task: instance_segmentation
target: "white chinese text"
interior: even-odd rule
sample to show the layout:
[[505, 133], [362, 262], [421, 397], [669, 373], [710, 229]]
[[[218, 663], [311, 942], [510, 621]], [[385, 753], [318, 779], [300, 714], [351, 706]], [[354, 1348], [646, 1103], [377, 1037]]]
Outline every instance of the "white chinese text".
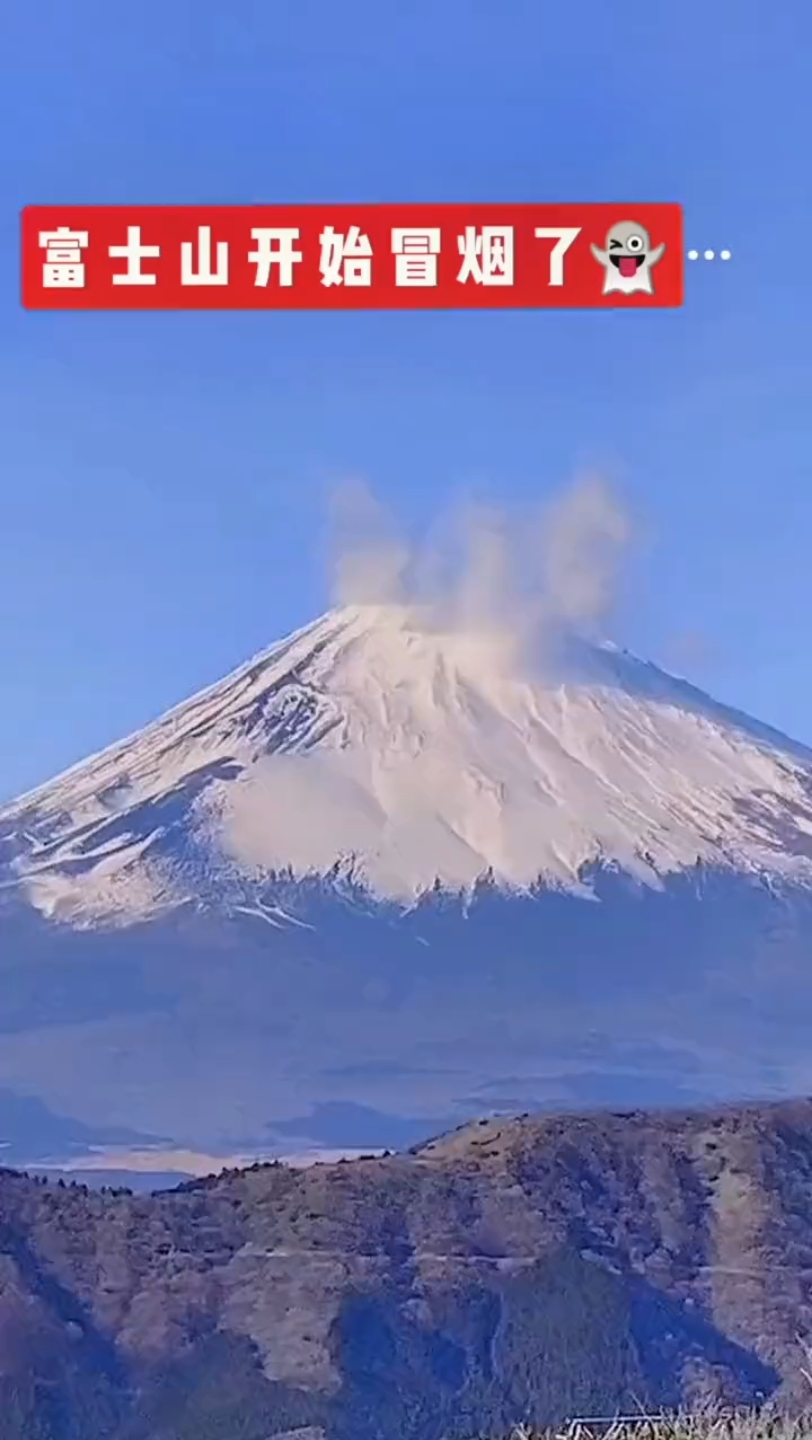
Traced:
[[458, 248], [463, 260], [457, 279], [464, 284], [469, 278], [478, 284], [489, 286], [509, 286], [513, 284], [514, 274], [514, 239], [513, 226], [485, 226], [479, 232], [475, 226], [467, 226], [463, 235], [458, 236]]
[[322, 285], [370, 286], [372, 282], [372, 245], [367, 235], [361, 233], [359, 227], [352, 225], [347, 233], [336, 232], [332, 226], [326, 226], [320, 237], [320, 271]]
[[295, 243], [299, 240], [300, 232], [298, 228], [253, 228], [251, 234], [256, 243], [256, 249], [249, 253], [248, 260], [256, 265], [255, 287], [268, 286], [273, 266], [278, 267], [278, 282], [281, 287], [290, 287], [293, 283], [294, 265], [300, 263], [303, 257], [300, 250], [295, 249]]
[[392, 250], [395, 256], [395, 282], [397, 286], [434, 287], [438, 284], [438, 257], [441, 244], [441, 232], [439, 228], [396, 228], [392, 230]]
[[183, 242], [181, 246], [181, 283], [186, 286], [228, 285], [228, 243], [222, 240], [216, 244], [216, 265], [212, 269], [212, 234], [210, 226], [199, 226], [197, 243], [198, 259], [197, 269], [195, 269], [194, 246], [193, 242]]
[[141, 268], [142, 260], [159, 257], [161, 252], [159, 245], [141, 245], [141, 226], [128, 226], [127, 231], [127, 242], [123, 245], [109, 247], [109, 255], [113, 258], [121, 258], [126, 260], [127, 268], [125, 272], [114, 273], [111, 282], [115, 285], [153, 286], [158, 282], [155, 273], [144, 273]]
[[71, 231], [66, 225], [49, 232], [39, 232], [39, 245], [46, 253], [43, 269], [43, 288], [84, 288], [86, 281], [85, 266], [82, 259], [82, 251], [88, 248], [89, 240], [88, 232]]

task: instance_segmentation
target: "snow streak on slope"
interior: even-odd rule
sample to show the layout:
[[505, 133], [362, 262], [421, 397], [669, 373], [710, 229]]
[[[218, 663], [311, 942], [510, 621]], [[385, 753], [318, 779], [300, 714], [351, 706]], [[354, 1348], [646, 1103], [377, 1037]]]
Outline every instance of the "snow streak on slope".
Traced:
[[580, 645], [546, 666], [518, 665], [497, 634], [443, 630], [413, 607], [348, 607], [323, 617], [139, 733], [0, 811], [0, 852], [8, 855], [5, 880], [42, 910], [72, 919], [136, 919], [189, 899], [211, 900], [225, 881], [247, 883], [289, 866], [296, 873], [326, 873], [345, 863], [379, 895], [407, 901], [437, 881], [454, 889], [468, 887], [489, 870], [505, 885], [526, 887], [538, 879], [577, 888], [581, 870], [592, 862], [613, 864], [650, 883], [697, 860], [806, 881], [812, 877], [812, 753], [655, 669], [611, 648]]

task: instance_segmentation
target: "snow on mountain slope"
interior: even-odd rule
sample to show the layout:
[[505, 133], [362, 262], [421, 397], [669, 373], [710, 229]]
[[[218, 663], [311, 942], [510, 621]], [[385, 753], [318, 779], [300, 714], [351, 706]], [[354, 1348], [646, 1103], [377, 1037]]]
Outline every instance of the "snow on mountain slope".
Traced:
[[205, 900], [275, 870], [323, 873], [346, 864], [377, 894], [406, 902], [434, 883], [464, 889], [489, 870], [504, 885], [526, 887], [538, 879], [577, 889], [582, 868], [593, 862], [613, 864], [647, 882], [698, 861], [806, 881], [812, 880], [812, 753], [622, 651], [583, 644], [543, 666], [517, 663], [498, 635], [437, 628], [425, 613], [402, 607], [350, 607], [324, 616], [135, 735], [0, 810], [2, 883], [45, 913], [79, 923], [102, 919], [128, 923], [189, 900]]

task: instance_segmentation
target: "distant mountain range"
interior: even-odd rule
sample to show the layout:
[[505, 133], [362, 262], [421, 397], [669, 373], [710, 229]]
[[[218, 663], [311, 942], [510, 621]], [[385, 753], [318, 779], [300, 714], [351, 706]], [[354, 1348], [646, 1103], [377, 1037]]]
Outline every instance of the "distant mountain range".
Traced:
[[483, 1121], [402, 1155], [292, 1170], [280, 1165], [256, 1166], [150, 1197], [62, 1188], [8, 1172], [0, 1173], [0, 1436], [44, 1440], [266, 1440], [293, 1433], [301, 1440], [419, 1440], [506, 1434], [514, 1424], [718, 1404], [773, 1405], [791, 1412], [806, 1403], [799, 1340], [812, 1334], [812, 1101], [694, 1113], [610, 1114]]
[[808, 1038], [812, 999], [812, 753], [619, 649], [570, 638], [532, 653], [502, 633], [441, 624], [428, 610], [388, 606], [333, 611], [140, 732], [0, 811], [0, 1122], [9, 1163], [77, 1163], [102, 1147], [121, 1171], [131, 1149], [253, 1155], [323, 1148], [402, 1146], [478, 1113], [779, 1096], [812, 1090]]

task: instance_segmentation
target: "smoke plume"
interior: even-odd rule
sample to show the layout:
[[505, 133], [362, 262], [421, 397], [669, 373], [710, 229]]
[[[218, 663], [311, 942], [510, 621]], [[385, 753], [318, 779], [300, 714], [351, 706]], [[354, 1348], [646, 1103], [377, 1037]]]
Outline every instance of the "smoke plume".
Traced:
[[409, 600], [407, 576], [413, 557], [406, 539], [398, 535], [394, 520], [364, 482], [356, 481], [346, 483], [333, 493], [331, 505], [331, 558], [333, 599], [339, 605], [405, 603]]
[[609, 633], [625, 564], [634, 536], [629, 511], [602, 476], [587, 476], [576, 481], [548, 503], [532, 510], [511, 511], [506, 508], [465, 506], [442, 518], [425, 541], [411, 545], [373, 493], [361, 482], [344, 487], [334, 496], [332, 520], [333, 598], [336, 604], [404, 604], [422, 608], [425, 618], [439, 625], [502, 633], [521, 643], [537, 643], [543, 636], [562, 632]]

